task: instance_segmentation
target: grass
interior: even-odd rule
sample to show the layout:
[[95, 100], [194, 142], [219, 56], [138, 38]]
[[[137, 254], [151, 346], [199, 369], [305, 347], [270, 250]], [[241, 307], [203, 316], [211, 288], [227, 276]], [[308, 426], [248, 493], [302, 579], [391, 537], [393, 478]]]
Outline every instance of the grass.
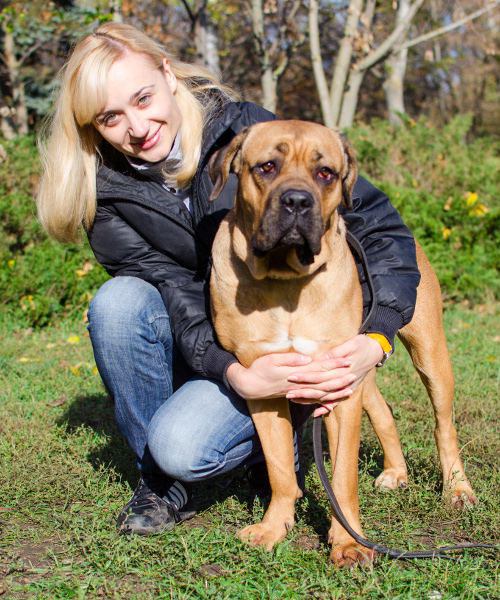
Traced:
[[[13, 322], [0, 323], [3, 341], [0, 360], [0, 598], [99, 598], [336, 599], [483, 599], [500, 598], [499, 551], [467, 551], [460, 562], [439, 561], [397, 562], [381, 558], [372, 569], [340, 570], [329, 565], [326, 538], [328, 519], [326, 496], [320, 488], [312, 460], [310, 429], [305, 433], [304, 458], [308, 470], [307, 495], [297, 508], [297, 524], [289, 538], [271, 553], [246, 546], [235, 538], [235, 531], [263, 515], [263, 504], [250, 501], [250, 492], [239, 471], [195, 489], [200, 511], [196, 518], [169, 533], [146, 538], [129, 538], [116, 534], [115, 518], [138, 481], [132, 454], [116, 430], [111, 403], [95, 370], [90, 344], [82, 318], [39, 330], [25, 329]], [[444, 317], [457, 383], [455, 416], [465, 467], [480, 500], [478, 507], [455, 513], [441, 499], [441, 475], [432, 434], [432, 415], [425, 393], [401, 345], [379, 376], [379, 385], [395, 413], [410, 471], [409, 488], [389, 493], [373, 489], [373, 477], [381, 470], [382, 454], [368, 423], [364, 418], [359, 466], [361, 515], [366, 537], [393, 547], [417, 549], [466, 541], [500, 542], [500, 515], [498, 510], [500, 437], [499, 379], [500, 375], [500, 303], [469, 307], [463, 304], [448, 307]]]

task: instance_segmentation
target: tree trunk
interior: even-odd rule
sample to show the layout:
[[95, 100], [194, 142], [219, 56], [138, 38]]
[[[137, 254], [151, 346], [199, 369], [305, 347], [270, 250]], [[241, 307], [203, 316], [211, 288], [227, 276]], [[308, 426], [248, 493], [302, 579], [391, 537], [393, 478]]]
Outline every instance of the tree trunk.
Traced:
[[197, 0], [194, 15], [194, 23], [195, 61], [196, 63], [207, 68], [214, 73], [220, 76], [220, 66], [218, 50], [218, 37], [207, 10], [206, 1], [202, 0]]
[[269, 55], [264, 46], [264, 14], [262, 0], [252, 0], [251, 7], [251, 14], [252, 26], [256, 48], [261, 70], [262, 106], [272, 112], [276, 112], [277, 98], [277, 79], [274, 74]]
[[[12, 108], [10, 118], [15, 130], [15, 135], [26, 135], [28, 132], [28, 111], [26, 105], [24, 84], [21, 78], [20, 70], [20, 66], [16, 56], [15, 40], [11, 32], [4, 25], [3, 29], [4, 39], [4, 50], [5, 62], [9, 77], [12, 95]], [[7, 118], [2, 118], [2, 132], [5, 128], [8, 133], [10, 129]]]
[[354, 68], [351, 69], [347, 84], [347, 89], [344, 93], [341, 112], [338, 127], [342, 130], [351, 127], [354, 121], [361, 85], [366, 71]]
[[271, 68], [269, 67], [262, 72], [261, 78], [262, 94], [263, 92], [262, 102], [262, 106], [268, 110], [274, 113], [276, 112], [277, 104], [277, 81]]
[[351, 63], [353, 51], [353, 41], [357, 33], [363, 5], [363, 0], [351, 0], [349, 7], [347, 19], [343, 37], [341, 41], [335, 64], [334, 72], [330, 92], [330, 102], [332, 115], [335, 126], [339, 124], [339, 116], [343, 107], [343, 100], [345, 87]]
[[[388, 120], [390, 124], [397, 125], [401, 125], [402, 121], [400, 115], [405, 113], [404, 96], [404, 84], [407, 62], [408, 50], [405, 48], [390, 56], [386, 62], [389, 74], [383, 86], [386, 96], [386, 101], [388, 112]], [[409, 12], [411, 2], [408, 0], [399, 0], [398, 9], [396, 19], [396, 27], [405, 20]]]
[[317, 0], [310, 0], [309, 13], [309, 31], [310, 51], [314, 78], [319, 97], [324, 125], [334, 129], [335, 123], [331, 109], [329, 89], [323, 65], [320, 47], [319, 22], [319, 16], [318, 18], [319, 9]]

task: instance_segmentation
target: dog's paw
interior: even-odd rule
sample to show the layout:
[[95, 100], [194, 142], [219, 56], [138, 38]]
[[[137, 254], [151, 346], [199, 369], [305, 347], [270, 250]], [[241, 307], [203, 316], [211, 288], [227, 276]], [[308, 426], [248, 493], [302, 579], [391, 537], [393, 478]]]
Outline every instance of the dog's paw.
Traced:
[[445, 493], [445, 497], [448, 496], [450, 500], [452, 507], [457, 510], [462, 510], [474, 507], [478, 503], [478, 499], [472, 488], [467, 484], [461, 482], [455, 485], [452, 489], [449, 488]]
[[251, 545], [260, 546], [264, 546], [269, 551], [271, 551], [275, 543], [279, 542], [284, 540], [288, 531], [292, 528], [293, 524], [288, 524], [286, 523], [279, 527], [270, 527], [269, 525], [262, 523], [252, 525], [248, 526], [239, 531], [237, 535], [241, 539], [247, 542]]
[[405, 468], [401, 467], [402, 468], [392, 468], [384, 470], [377, 478], [374, 485], [382, 490], [392, 490], [400, 488], [403, 488], [407, 486], [407, 473]]
[[346, 543], [339, 543], [334, 546], [330, 555], [330, 561], [337, 567], [346, 567], [352, 569], [358, 566], [367, 567], [371, 566], [375, 560], [377, 553], [373, 550], [369, 549], [354, 542], [350, 542]]

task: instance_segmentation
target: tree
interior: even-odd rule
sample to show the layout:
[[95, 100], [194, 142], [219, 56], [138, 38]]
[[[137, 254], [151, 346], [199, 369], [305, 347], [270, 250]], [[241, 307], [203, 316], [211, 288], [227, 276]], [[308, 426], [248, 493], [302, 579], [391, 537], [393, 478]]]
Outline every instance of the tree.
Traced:
[[[77, 8], [68, 10], [58, 6], [53, 2], [19, 0], [4, 8], [0, 14], [1, 33], [0, 76], [1, 99], [0, 106], [0, 126], [4, 137], [11, 138], [28, 133], [30, 122], [30, 114], [42, 115], [47, 111], [54, 82], [54, 77], [60, 64], [53, 60], [56, 55], [62, 55], [75, 34], [90, 20], [95, 19], [95, 13]], [[48, 50], [49, 60], [43, 59]], [[27, 94], [27, 85], [31, 93]]]
[[251, 16], [254, 43], [260, 67], [262, 91], [262, 105], [272, 112], [276, 112], [277, 102], [277, 88], [279, 80], [285, 71], [293, 54], [305, 39], [300, 33], [295, 21], [297, 13], [302, 3], [302, 0], [293, 0], [278, 2], [278, 0], [251, 0], [251, 4], [246, 6]]
[[195, 51], [194, 55], [196, 63], [207, 68], [216, 74], [220, 74], [220, 66], [218, 50], [218, 36], [214, 24], [211, 20], [207, 4], [209, 0], [194, 0], [193, 4], [186, 0], [182, 0], [190, 21], [194, 40]]
[[394, 57], [392, 62], [387, 65], [392, 77], [385, 88], [391, 92], [391, 109], [394, 116], [397, 109], [404, 110], [402, 99], [403, 80], [406, 69], [406, 57], [397, 55], [416, 45], [453, 30], [476, 18], [500, 5], [500, 0], [495, 0], [482, 9], [461, 18], [454, 20], [446, 26], [413, 38], [408, 38], [408, 32], [417, 13], [426, 0], [399, 0], [395, 20], [389, 32], [385, 31], [381, 40], [375, 41], [373, 31], [375, 0], [350, 0], [343, 35], [335, 63], [331, 86], [328, 86], [321, 56], [318, 20], [318, 0], [310, 0], [309, 23], [311, 58], [325, 125], [332, 127], [346, 128], [352, 125], [357, 106], [361, 84], [366, 73], [378, 65]]

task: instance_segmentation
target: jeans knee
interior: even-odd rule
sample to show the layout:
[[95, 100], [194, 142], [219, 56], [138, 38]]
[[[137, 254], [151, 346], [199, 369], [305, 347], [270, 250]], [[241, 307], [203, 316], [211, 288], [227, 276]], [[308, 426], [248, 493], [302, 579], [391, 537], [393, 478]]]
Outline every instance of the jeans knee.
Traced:
[[148, 447], [156, 463], [163, 472], [174, 478], [184, 482], [196, 482], [215, 476], [220, 468], [221, 462], [206, 446], [207, 440], [192, 440], [189, 432], [185, 432], [178, 426], [165, 427], [165, 423], [159, 422], [153, 417], [148, 429]]
[[98, 291], [90, 303], [88, 314], [89, 323], [88, 328], [93, 345], [104, 345], [120, 343], [135, 337], [144, 337], [150, 341], [161, 339], [167, 346], [171, 344], [171, 335], [168, 315], [159, 291], [150, 283], [134, 277], [117, 277], [106, 282]]

